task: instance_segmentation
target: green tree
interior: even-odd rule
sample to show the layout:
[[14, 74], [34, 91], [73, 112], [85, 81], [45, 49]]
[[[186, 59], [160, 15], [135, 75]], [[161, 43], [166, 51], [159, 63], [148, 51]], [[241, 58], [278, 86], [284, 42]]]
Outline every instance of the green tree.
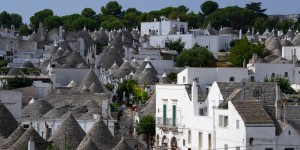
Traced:
[[74, 26], [74, 21], [81, 17], [83, 17], [79, 14], [73, 14], [69, 15], [63, 16], [61, 18], [63, 24], [63, 28], [68, 31], [78, 31]]
[[122, 22], [117, 18], [111, 15], [109, 16], [104, 16], [102, 17], [104, 21], [101, 23], [101, 26], [106, 29], [110, 30], [115, 29], [119, 29], [123, 27], [124, 26], [123, 22]]
[[179, 38], [175, 40], [167, 39], [166, 39], [165, 43], [165, 47], [166, 47], [170, 50], [175, 50], [179, 53], [177, 54], [180, 54], [184, 48], [185, 44], [185, 42], [183, 42], [181, 38]]
[[74, 20], [73, 24], [73, 28], [78, 31], [79, 30], [83, 29], [85, 25], [87, 27], [85, 28], [92, 30], [92, 31], [96, 29], [97, 27], [97, 22], [95, 20], [88, 18], [84, 17], [80, 17], [78, 18], [75, 20]]
[[201, 4], [203, 5], [200, 6], [202, 13], [203, 11], [203, 14], [207, 16], [208, 15], [217, 10], [219, 7], [218, 3], [213, 1], [207, 0], [209, 1], [207, 1]]
[[280, 75], [274, 75], [276, 76], [272, 76], [270, 79], [267, 75], [264, 79], [264, 82], [277, 82], [282, 92], [286, 94], [296, 94], [296, 92], [291, 86], [291, 82], [290, 84], [289, 79], [284, 77]]
[[10, 27], [11, 23], [11, 15], [5, 11], [4, 11], [0, 13], [0, 25], [4, 27], [8, 27], [6, 28]]
[[293, 19], [282, 19], [281, 21], [277, 22], [276, 27], [276, 28], [281, 29], [282, 29], [285, 34], [287, 32], [289, 28], [293, 27], [294, 23], [295, 23]]
[[237, 7], [239, 6], [231, 6], [220, 9], [219, 9], [208, 15], [205, 21], [207, 25], [209, 21], [213, 27], [219, 28], [222, 26], [233, 26], [233, 29], [241, 29], [244, 31], [248, 29], [253, 22], [254, 18], [254, 15], [252, 11], [248, 9]]
[[62, 26], [62, 21], [60, 17], [58, 16], [47, 16], [44, 20], [44, 22], [43, 22], [45, 26], [48, 30], [50, 30], [54, 28], [58, 28], [61, 24]]
[[29, 34], [29, 29], [27, 25], [26, 24], [24, 25], [19, 26], [19, 34], [23, 36], [28, 36]]
[[85, 8], [81, 11], [81, 15], [87, 18], [93, 19], [94, 18], [95, 18], [96, 13], [93, 9], [89, 8]]
[[19, 88], [30, 86], [32, 85], [33, 81], [33, 80], [28, 78], [22, 77], [16, 77], [18, 76], [15, 77], [8, 80], [8, 86], [10, 89]]
[[245, 60], [247, 61], [252, 57], [253, 53], [255, 53], [262, 58], [263, 58], [268, 55], [265, 53], [264, 48], [264, 44], [259, 43], [255, 44], [249, 42], [246, 38], [242, 38], [241, 40], [236, 42], [232, 48], [230, 49], [230, 53], [229, 57], [230, 57], [229, 59], [233, 66], [237, 67], [241, 67], [243, 65], [243, 61]]
[[49, 16], [53, 16], [53, 11], [50, 9], [46, 9], [39, 11], [34, 14], [35, 15], [30, 17], [31, 26], [33, 29], [37, 29], [39, 26], [39, 22], [44, 22], [44, 19]]
[[120, 5], [119, 4], [117, 1], [111, 1], [107, 3], [106, 6], [102, 6], [101, 9], [102, 14], [105, 15], [112, 15], [118, 17], [120, 17], [122, 13], [122, 6]]
[[140, 120], [140, 121], [137, 126], [137, 132], [138, 134], [143, 136], [145, 141], [146, 141], [147, 145], [147, 149], [149, 150], [150, 149], [149, 144], [150, 146], [150, 141], [154, 139], [153, 138], [155, 135], [155, 120], [154, 116], [148, 115], [143, 116]]
[[22, 20], [22, 16], [18, 14], [14, 13], [13, 13], [9, 16], [11, 16], [11, 24], [16, 26], [14, 27], [17, 29], [18, 29], [20, 25], [24, 24], [23, 23]]
[[205, 48], [203, 47], [197, 47], [187, 50], [185, 50], [178, 55], [175, 61], [176, 62], [176, 66], [181, 67], [187, 66], [192, 67], [203, 67], [214, 66], [215, 64], [215, 59], [212, 53]]
[[267, 16], [264, 12], [268, 9], [262, 9], [261, 6], [261, 2], [251, 2], [250, 4], [246, 4], [246, 8], [245, 6], [246, 9], [252, 10], [256, 17], [262, 17], [266, 18]]

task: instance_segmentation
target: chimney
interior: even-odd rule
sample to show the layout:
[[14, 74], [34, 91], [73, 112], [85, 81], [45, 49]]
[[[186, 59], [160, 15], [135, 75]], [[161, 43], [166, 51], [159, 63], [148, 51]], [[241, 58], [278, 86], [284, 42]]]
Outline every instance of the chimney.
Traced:
[[293, 64], [296, 64], [297, 60], [296, 49], [294, 49], [294, 53], [292, 53], [292, 58]]
[[283, 112], [283, 119], [284, 123], [287, 123], [287, 109], [288, 99], [284, 99]]
[[246, 68], [246, 59], [244, 59], [243, 62], [243, 68]]
[[145, 92], [147, 92], [147, 96], [151, 95], [150, 94], [150, 86], [146, 86], [145, 88]]
[[198, 87], [195, 79], [193, 79], [191, 92], [192, 96], [192, 101], [197, 102], [198, 100]]
[[254, 36], [255, 31], [253, 26], [252, 28], [252, 36]]
[[108, 99], [104, 100], [103, 99], [102, 106], [102, 117], [104, 117], [104, 118], [108, 116], [109, 116], [110, 112], [109, 108], [109, 104]]
[[154, 18], [154, 22], [157, 22], [157, 18]]
[[63, 38], [62, 32], [63, 32], [62, 26], [59, 26], [59, 40], [62, 40]]
[[275, 107], [276, 119], [279, 120], [281, 119], [281, 102], [279, 100], [279, 88], [277, 83], [276, 81], [275, 90], [275, 94], [276, 92], [275, 97]]
[[32, 136], [31, 138], [30, 136], [30, 140], [28, 142], [28, 150], [35, 150], [35, 143]]
[[242, 30], [240, 28], [239, 33], [239, 39], [242, 39]]
[[257, 54], [255, 53], [253, 53], [252, 60], [253, 63], [256, 63], [257, 61]]

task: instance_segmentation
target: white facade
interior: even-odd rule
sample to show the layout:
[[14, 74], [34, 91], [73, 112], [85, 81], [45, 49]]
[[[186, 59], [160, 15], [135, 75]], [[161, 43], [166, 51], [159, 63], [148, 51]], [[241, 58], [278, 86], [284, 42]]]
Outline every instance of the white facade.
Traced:
[[185, 45], [184, 49], [189, 49], [193, 47], [196, 43], [197, 44], [206, 48], [210, 51], [213, 52], [218, 52], [221, 50], [226, 50], [230, 49], [230, 43], [233, 39], [234, 38], [230, 35], [204, 35], [196, 36], [192, 34], [179, 34], [177, 35], [169, 35], [155, 36], [151, 36], [150, 39], [150, 45], [154, 47], [165, 47], [165, 41], [168, 39], [173, 41], [179, 39], [180, 37], [183, 43], [184, 41]]
[[282, 49], [282, 57], [287, 59], [288, 60], [292, 60], [292, 57], [295, 53], [298, 59], [299, 57], [300, 59], [300, 46], [283, 46]]
[[4, 90], [0, 90], [0, 96], [1, 104], [2, 102], [5, 106], [11, 113], [15, 118], [18, 121], [20, 121], [21, 117], [22, 98], [22, 92], [20, 91]]
[[203, 91], [205, 89], [212, 85], [214, 81], [224, 82], [228, 82], [231, 79], [236, 82], [240, 82], [243, 79], [248, 79], [248, 72], [247, 68], [203, 68], [187, 67], [186, 69], [179, 73], [178, 72], [177, 79], [177, 84], [192, 84], [193, 79], [199, 80], [198, 81], [198, 83]]
[[188, 31], [188, 23], [186, 22], [181, 22], [179, 19], [175, 20], [170, 20], [167, 18], [162, 16], [161, 19], [161, 21], [156, 21], [156, 19], [154, 19], [154, 22], [142, 22], [141, 25], [141, 35], [145, 35], [144, 34], [148, 35], [151, 30], [152, 30], [156, 31], [156, 35], [167, 35], [173, 26], [175, 26], [179, 32], [183, 33], [183, 34]]
[[[213, 125], [211, 127], [212, 117], [208, 116], [199, 116], [199, 108], [205, 103], [199, 102], [197, 97], [197, 93], [192, 94], [192, 98], [188, 97], [190, 93], [187, 93], [185, 85], [157, 85], [156, 88], [156, 127], [156, 144], [155, 142], [157, 148], [165, 148], [169, 149], [175, 145], [181, 149], [198, 149], [199, 145], [199, 136], [201, 132], [203, 139], [202, 144], [203, 144], [202, 148], [205, 149], [212, 148], [213, 130]], [[198, 91], [195, 85], [192, 91]], [[193, 84], [196, 85], [196, 83]]]
[[248, 69], [253, 71], [255, 73], [250, 75], [249, 76], [250, 80], [256, 81], [259, 82], [263, 82], [265, 77], [267, 77], [269, 78], [273, 76], [279, 75], [288, 79], [293, 86], [292, 86], [295, 90], [299, 90], [300, 86], [300, 67], [297, 67], [293, 64], [280, 64], [262, 63], [254, 63], [250, 65], [249, 64]]

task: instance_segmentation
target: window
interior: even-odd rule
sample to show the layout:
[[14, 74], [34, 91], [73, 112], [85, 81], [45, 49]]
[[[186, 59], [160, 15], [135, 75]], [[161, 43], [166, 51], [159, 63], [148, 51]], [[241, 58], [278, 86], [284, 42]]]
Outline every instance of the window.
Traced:
[[255, 77], [253, 76], [251, 76], [250, 79], [251, 82], [255, 82]]
[[265, 148], [265, 150], [273, 150], [273, 148]]
[[211, 150], [212, 148], [212, 139], [211, 134], [208, 134], [208, 149]]
[[183, 146], [185, 146], [185, 139], [183, 139]]
[[166, 104], [164, 104], [163, 107], [163, 125], [166, 125]]
[[189, 130], [188, 133], [188, 143], [191, 144], [191, 130]]
[[172, 119], [173, 118], [172, 122], [172, 126], [176, 126], [176, 105], [173, 105], [173, 110], [172, 117], [173, 115]]
[[197, 77], [193, 79], [196, 81], [194, 82], [199, 83], [199, 77]]
[[202, 108], [199, 109], [199, 114], [200, 116], [204, 116], [204, 109]]
[[285, 72], [284, 75], [284, 77], [288, 77], [288, 72]]
[[236, 120], [236, 129], [239, 129], [239, 120]]
[[228, 145], [226, 144], [224, 144], [224, 150], [228, 150]]
[[23, 128], [26, 129], [30, 128], [29, 127], [29, 124], [23, 124]]
[[186, 81], [186, 77], [184, 75], [183, 77], [183, 83], [187, 82]]
[[222, 127], [227, 127], [228, 125], [228, 116], [219, 115], [219, 126]]
[[239, 148], [237, 145], [236, 150], [240, 150], [240, 146]]
[[232, 82], [236, 80], [235, 79], [234, 77], [230, 77], [229, 80], [230, 81]]
[[275, 77], [275, 73], [272, 73], [271, 77]]
[[285, 150], [294, 150], [294, 148], [285, 148]]
[[198, 137], [199, 141], [198, 142], [200, 143], [198, 144], [200, 149], [202, 148], [202, 132], [199, 132]]

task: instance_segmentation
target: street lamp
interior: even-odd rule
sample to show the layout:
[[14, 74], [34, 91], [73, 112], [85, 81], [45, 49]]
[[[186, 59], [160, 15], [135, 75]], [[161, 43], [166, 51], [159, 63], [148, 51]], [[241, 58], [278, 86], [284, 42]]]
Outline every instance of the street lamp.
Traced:
[[231, 20], [227, 18], [226, 20], [231, 22], [231, 27], [233, 30], [233, 21], [231, 21]]

